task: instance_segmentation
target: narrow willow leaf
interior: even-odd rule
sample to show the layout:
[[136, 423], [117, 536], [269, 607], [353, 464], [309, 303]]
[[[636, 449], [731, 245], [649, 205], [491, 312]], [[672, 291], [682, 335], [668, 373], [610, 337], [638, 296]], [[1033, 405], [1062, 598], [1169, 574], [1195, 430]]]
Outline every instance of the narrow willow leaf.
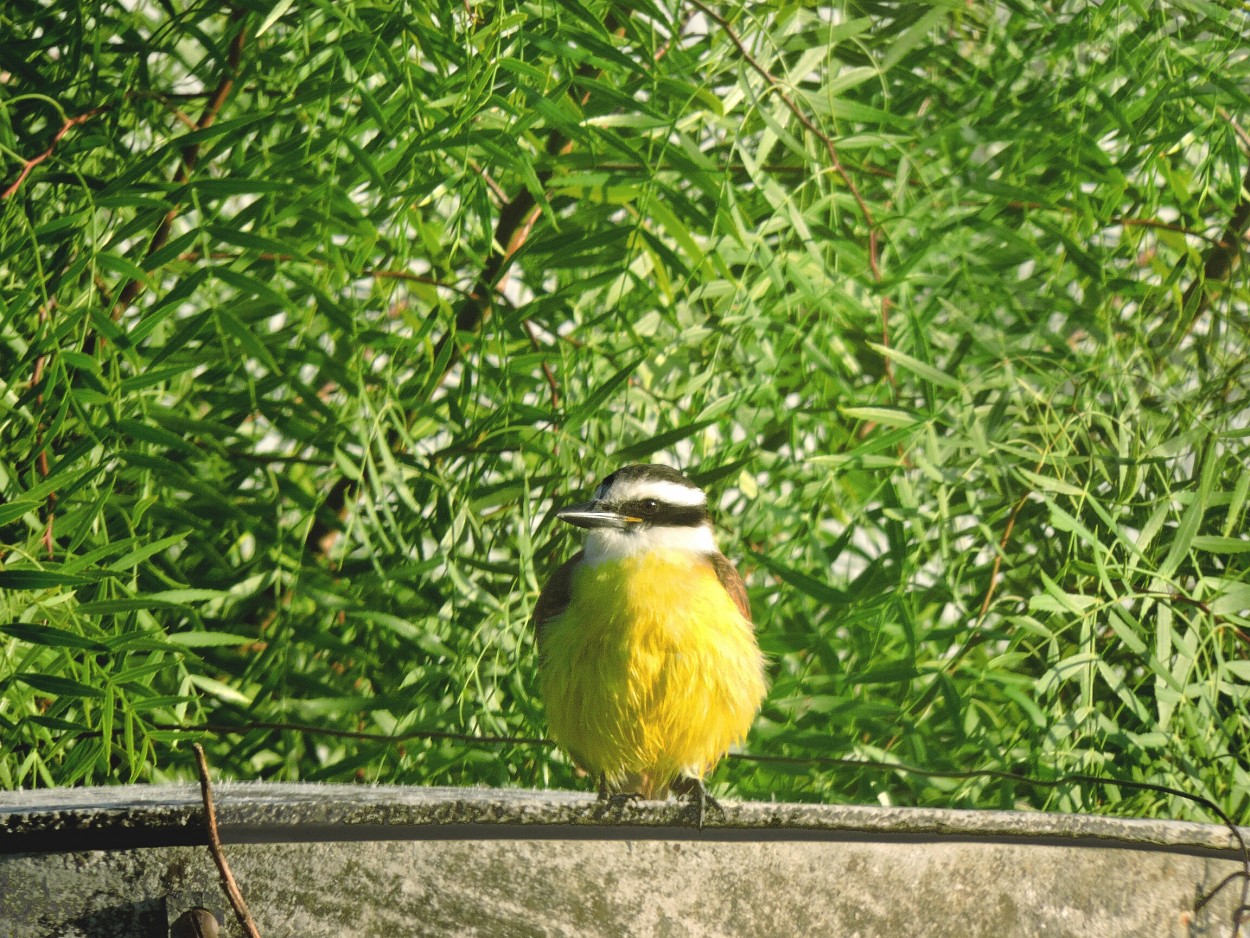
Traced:
[[960, 383], [958, 379], [897, 349], [869, 341], [868, 346], [903, 369], [912, 372], [925, 381], [936, 386], [954, 390], [959, 389]]
[[849, 418], [890, 427], [909, 427], [918, 423], [920, 418], [914, 414], [900, 409], [870, 406], [838, 407], [840, 413]]
[[254, 637], [220, 632], [195, 631], [169, 633], [165, 636], [168, 642], [173, 645], [190, 648], [232, 646], [242, 645], [254, 641]]
[[58, 696], [99, 699], [104, 698], [104, 691], [100, 688], [88, 685], [70, 678], [48, 674], [35, 674], [27, 672], [17, 672], [12, 675], [13, 679], [26, 685], [41, 693]]
[[61, 573], [50, 570], [22, 569], [9, 569], [0, 571], [0, 589], [23, 590], [35, 590], [52, 588], [58, 586], [69, 586], [74, 587], [88, 585], [97, 581], [93, 577]]
[[58, 627], [42, 624], [16, 622], [0, 625], [0, 632], [10, 635], [30, 644], [54, 647], [65, 647], [97, 652], [108, 651], [107, 646], [91, 638]]

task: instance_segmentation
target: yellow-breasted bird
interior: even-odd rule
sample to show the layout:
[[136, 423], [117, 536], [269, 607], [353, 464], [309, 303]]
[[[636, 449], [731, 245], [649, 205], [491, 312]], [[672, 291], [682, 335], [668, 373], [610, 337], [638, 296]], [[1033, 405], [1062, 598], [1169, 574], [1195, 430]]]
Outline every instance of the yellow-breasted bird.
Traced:
[[678, 471], [662, 465], [628, 465], [610, 474], [595, 491], [591, 501], [558, 511], [557, 518], [587, 530], [583, 548], [556, 571], [540, 595], [533, 614], [538, 648], [540, 688], [553, 739], [570, 753], [576, 764], [598, 780], [600, 796], [635, 794], [649, 799], [666, 797], [671, 790], [694, 798], [701, 827], [708, 798], [702, 779], [731, 747], [745, 738], [765, 695], [764, 660], [756, 641], [744, 583], [731, 562], [717, 549], [704, 492]]

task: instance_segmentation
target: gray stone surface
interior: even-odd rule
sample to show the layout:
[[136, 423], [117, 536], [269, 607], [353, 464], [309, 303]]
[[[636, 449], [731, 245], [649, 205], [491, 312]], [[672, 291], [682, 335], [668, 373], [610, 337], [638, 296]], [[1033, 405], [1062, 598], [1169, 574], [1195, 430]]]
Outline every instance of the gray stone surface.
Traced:
[[[1201, 914], [1191, 914], [1195, 895], [1242, 868], [1235, 839], [1225, 827], [1172, 822], [1024, 813], [756, 803], [728, 804], [698, 832], [679, 803], [628, 805], [618, 811], [574, 793], [350, 786], [223, 784], [214, 787], [229, 860], [265, 936], [517, 935], [969, 936], [1229, 936], [1240, 885], [1223, 891]], [[200, 904], [227, 918], [215, 870], [203, 842], [202, 811], [196, 786], [152, 786], [0, 793], [0, 938], [163, 936], [179, 913]]]

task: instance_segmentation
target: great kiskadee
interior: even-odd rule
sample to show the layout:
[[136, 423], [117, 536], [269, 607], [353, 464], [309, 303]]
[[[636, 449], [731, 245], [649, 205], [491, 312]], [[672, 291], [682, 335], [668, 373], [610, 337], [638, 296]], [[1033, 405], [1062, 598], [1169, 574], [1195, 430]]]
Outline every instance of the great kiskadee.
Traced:
[[570, 754], [576, 764], [598, 780], [600, 797], [635, 795], [649, 799], [666, 797], [671, 790], [695, 799], [700, 827], [709, 799], [702, 779], [732, 746], [745, 738], [765, 695], [764, 660], [756, 641], [744, 583], [731, 562], [717, 549], [704, 492], [678, 471], [662, 465], [629, 465], [610, 474], [595, 491], [592, 500], [557, 512], [556, 518], [587, 530], [583, 549], [558, 568], [542, 592], [534, 610], [540, 684], [552, 738]]

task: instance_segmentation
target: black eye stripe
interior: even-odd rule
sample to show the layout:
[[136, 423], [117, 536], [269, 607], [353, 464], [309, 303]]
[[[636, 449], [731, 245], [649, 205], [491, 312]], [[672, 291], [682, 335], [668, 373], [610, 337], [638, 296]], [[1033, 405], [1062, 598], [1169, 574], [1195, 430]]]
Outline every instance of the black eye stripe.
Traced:
[[616, 509], [622, 514], [643, 519], [647, 523], [654, 526], [698, 526], [706, 522], [708, 518], [706, 507], [702, 505], [692, 506], [677, 506], [653, 499], [643, 498], [629, 500], [619, 504]]

